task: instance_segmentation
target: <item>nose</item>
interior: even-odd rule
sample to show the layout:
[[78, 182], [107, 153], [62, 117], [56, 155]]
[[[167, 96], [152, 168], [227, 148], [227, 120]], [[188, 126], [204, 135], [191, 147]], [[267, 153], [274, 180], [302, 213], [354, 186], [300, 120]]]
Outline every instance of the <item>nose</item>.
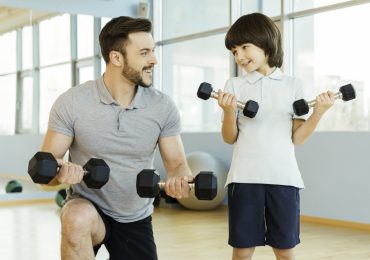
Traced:
[[154, 53], [151, 55], [150, 63], [154, 65], [157, 64], [157, 59]]

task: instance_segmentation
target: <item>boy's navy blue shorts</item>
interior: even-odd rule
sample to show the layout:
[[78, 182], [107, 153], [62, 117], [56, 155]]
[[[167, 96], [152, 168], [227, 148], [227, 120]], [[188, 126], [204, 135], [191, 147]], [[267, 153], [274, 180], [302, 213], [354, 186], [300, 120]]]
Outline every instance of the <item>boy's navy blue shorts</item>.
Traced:
[[300, 204], [299, 189], [295, 187], [278, 185], [260, 184], [232, 183], [228, 185], [229, 228], [229, 245], [235, 248], [245, 248], [268, 245], [274, 248], [281, 249], [289, 249], [294, 247], [300, 243], [299, 235], [300, 231]]

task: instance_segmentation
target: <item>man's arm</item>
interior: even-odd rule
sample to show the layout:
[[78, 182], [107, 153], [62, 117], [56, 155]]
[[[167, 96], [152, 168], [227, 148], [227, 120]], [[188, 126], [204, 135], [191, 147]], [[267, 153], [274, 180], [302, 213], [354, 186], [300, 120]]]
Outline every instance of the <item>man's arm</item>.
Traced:
[[[58, 162], [63, 167], [59, 171], [58, 175], [50, 182], [45, 186], [55, 186], [63, 183], [68, 184], [78, 183], [81, 176], [83, 177], [83, 171], [81, 166], [76, 165], [68, 163], [63, 161], [63, 158], [73, 141], [73, 137], [67, 136], [63, 134], [50, 130], [48, 130], [45, 136], [41, 151], [46, 152], [51, 152]], [[66, 176], [72, 176], [72, 178], [70, 177], [66, 180]]]
[[189, 192], [189, 188], [188, 181], [192, 181], [193, 177], [190, 169], [187, 163], [183, 145], [179, 135], [175, 136], [160, 138], [158, 144], [163, 163], [166, 169], [167, 173], [167, 178], [165, 188], [166, 193], [170, 196], [178, 198], [184, 197], [188, 197]]

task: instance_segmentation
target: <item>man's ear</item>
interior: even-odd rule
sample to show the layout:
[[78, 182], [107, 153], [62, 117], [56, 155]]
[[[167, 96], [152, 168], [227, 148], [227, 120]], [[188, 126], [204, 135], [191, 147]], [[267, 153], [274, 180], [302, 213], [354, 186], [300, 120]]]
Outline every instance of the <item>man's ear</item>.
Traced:
[[123, 66], [124, 62], [124, 58], [122, 54], [120, 52], [116, 51], [111, 51], [109, 54], [109, 58], [111, 63], [115, 66], [119, 66], [117, 67]]

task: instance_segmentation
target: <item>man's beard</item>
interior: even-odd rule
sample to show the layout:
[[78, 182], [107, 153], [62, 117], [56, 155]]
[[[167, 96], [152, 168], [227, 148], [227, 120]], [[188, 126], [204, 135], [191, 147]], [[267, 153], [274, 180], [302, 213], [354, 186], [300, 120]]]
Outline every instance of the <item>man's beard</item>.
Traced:
[[[124, 69], [123, 69], [121, 74], [127, 79], [132, 82], [136, 85], [139, 85], [143, 87], [148, 88], [151, 86], [151, 83], [149, 84], [144, 83], [143, 81], [142, 74], [141, 75], [140, 71], [136, 70], [130, 66], [129, 66], [127, 62], [125, 62], [125, 64]], [[151, 66], [147, 66], [149, 67], [144, 67], [142, 71], [144, 71], [153, 67]]]

